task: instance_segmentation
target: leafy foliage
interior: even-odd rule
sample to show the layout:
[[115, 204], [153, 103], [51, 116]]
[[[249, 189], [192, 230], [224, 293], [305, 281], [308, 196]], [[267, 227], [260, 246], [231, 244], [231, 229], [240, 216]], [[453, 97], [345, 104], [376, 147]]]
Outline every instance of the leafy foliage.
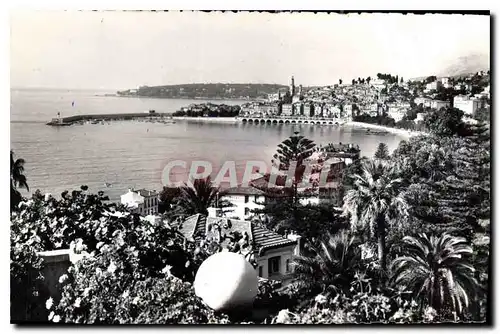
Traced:
[[387, 160], [389, 157], [389, 151], [386, 143], [380, 143], [377, 148], [376, 153], [375, 151], [374, 157], [377, 159], [383, 160]]
[[14, 159], [14, 153], [11, 149], [10, 154], [10, 190], [11, 194], [10, 198], [11, 202], [11, 211], [15, 210], [18, 204], [22, 201], [22, 197], [17, 188], [24, 188], [29, 192], [29, 185], [28, 187], [26, 176], [22, 173], [24, 173], [24, 168], [25, 160], [20, 158], [21, 159]]
[[404, 193], [400, 191], [401, 179], [397, 178], [393, 167], [383, 163], [376, 163], [372, 161], [367, 161], [363, 167], [363, 175], [355, 175], [355, 188], [348, 191], [344, 198], [344, 212], [351, 217], [351, 225], [354, 230], [367, 230], [372, 237], [376, 236], [378, 241], [378, 250], [380, 265], [383, 271], [386, 269], [386, 229], [392, 221], [397, 218], [406, 217], [408, 210], [408, 206], [404, 197]]
[[460, 316], [469, 307], [471, 298], [476, 293], [478, 284], [473, 275], [474, 271], [470, 261], [472, 249], [465, 239], [445, 234], [438, 237], [421, 234], [417, 237], [408, 236], [404, 238], [403, 256], [397, 258], [393, 264], [393, 275], [394, 283], [404, 290], [412, 291], [421, 306], [429, 305], [444, 316], [448, 312]]

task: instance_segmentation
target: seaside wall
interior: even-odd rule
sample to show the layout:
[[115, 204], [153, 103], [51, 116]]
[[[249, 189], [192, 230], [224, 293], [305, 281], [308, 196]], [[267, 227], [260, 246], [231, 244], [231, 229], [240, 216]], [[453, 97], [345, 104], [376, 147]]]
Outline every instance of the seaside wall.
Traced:
[[234, 124], [239, 122], [238, 118], [232, 117], [192, 117], [178, 116], [174, 116], [173, 119], [176, 120], [190, 121], [197, 122], [203, 122], [224, 123], [229, 123]]
[[67, 123], [73, 122], [91, 120], [100, 119], [104, 120], [121, 119], [144, 118], [149, 117], [163, 117], [167, 116], [169, 117], [172, 115], [169, 113], [152, 113], [154, 114], [146, 113], [119, 113], [115, 114], [98, 114], [76, 115], [62, 118], [62, 122], [69, 122]]
[[359, 127], [367, 129], [371, 129], [390, 132], [390, 133], [404, 137], [411, 137], [425, 134], [423, 133], [418, 131], [414, 131], [384, 126], [375, 124], [350, 121], [352, 122], [346, 122], [345, 124], [346, 126]]

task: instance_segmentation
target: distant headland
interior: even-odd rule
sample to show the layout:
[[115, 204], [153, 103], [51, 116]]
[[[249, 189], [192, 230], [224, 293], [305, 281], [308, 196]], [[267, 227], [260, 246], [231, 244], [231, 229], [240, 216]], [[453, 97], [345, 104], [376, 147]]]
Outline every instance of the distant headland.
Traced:
[[126, 97], [149, 97], [160, 98], [191, 99], [211, 99], [215, 100], [220, 99], [254, 99], [267, 98], [268, 94], [272, 94], [280, 90], [286, 90], [288, 86], [276, 84], [243, 84], [221, 83], [211, 83], [207, 84], [189, 84], [175, 85], [153, 86], [142, 86], [135, 89], [131, 89], [117, 92], [116, 95]]

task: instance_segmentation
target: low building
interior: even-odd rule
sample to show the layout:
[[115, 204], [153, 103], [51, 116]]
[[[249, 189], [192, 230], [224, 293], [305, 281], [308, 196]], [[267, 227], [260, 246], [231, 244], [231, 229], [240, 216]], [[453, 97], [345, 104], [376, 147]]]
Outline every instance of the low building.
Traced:
[[415, 120], [413, 121], [416, 123], [420, 122], [421, 120], [423, 123], [424, 119], [425, 113], [417, 113], [417, 116]]
[[130, 189], [127, 193], [121, 196], [121, 203], [131, 210], [132, 212], [137, 213], [144, 216], [149, 215], [153, 215], [158, 213], [158, 193], [155, 191], [151, 191], [143, 189], [137, 190]]
[[453, 102], [453, 107], [461, 110], [467, 115], [474, 115], [474, 114], [478, 108], [479, 110], [481, 103], [481, 101], [477, 99], [471, 98], [467, 96], [461, 95], [459, 95], [454, 97]]
[[426, 97], [418, 97], [414, 99], [414, 102], [417, 106], [421, 104], [425, 107], [426, 106], [430, 106], [430, 103], [431, 99]]
[[252, 210], [263, 208], [263, 204], [265, 200], [265, 192], [256, 188], [251, 186], [244, 187], [240, 186], [224, 190], [220, 198], [229, 201], [233, 206], [227, 210], [229, 210], [229, 216], [234, 217], [238, 217], [238, 219], [250, 219], [253, 215]]
[[300, 236], [294, 234], [290, 234], [285, 237], [262, 226], [261, 224], [249, 221], [206, 216], [200, 214], [196, 214], [185, 219], [181, 224], [179, 230], [188, 240], [194, 240], [197, 244], [208, 238], [217, 240], [224, 250], [233, 242], [236, 235], [240, 236], [243, 241], [240, 245], [251, 245], [251, 247], [242, 246], [241, 253], [253, 259], [259, 277], [285, 282], [293, 278], [293, 270], [292, 261], [293, 257], [301, 254], [301, 240]]
[[441, 84], [445, 85], [449, 83], [449, 77], [443, 77], [440, 79], [441, 83]]
[[397, 122], [401, 121], [406, 114], [406, 109], [401, 108], [397, 107], [393, 106], [395, 107], [389, 107], [387, 112], [388, 116], [392, 118]]
[[430, 103], [430, 107], [433, 109], [439, 110], [442, 108], [446, 108], [450, 107], [450, 103], [449, 101], [435, 100], [431, 100]]
[[442, 85], [441, 81], [436, 81], [429, 83], [426, 85], [426, 89], [427, 91], [438, 90]]

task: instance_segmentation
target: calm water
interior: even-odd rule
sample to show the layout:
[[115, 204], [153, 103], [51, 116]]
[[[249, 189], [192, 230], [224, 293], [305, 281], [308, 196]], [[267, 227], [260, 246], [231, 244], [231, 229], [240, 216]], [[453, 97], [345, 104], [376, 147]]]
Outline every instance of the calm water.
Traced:
[[[178, 122], [174, 124], [161, 124], [126, 121], [94, 125], [90, 124], [56, 128], [45, 125], [59, 110], [63, 116], [79, 114], [140, 112], [151, 109], [161, 112], [173, 112], [186, 105], [203, 101], [167, 99], [143, 99], [96, 96], [105, 92], [73, 91], [11, 90], [11, 147], [18, 157], [26, 159], [25, 171], [30, 187], [57, 195], [63, 191], [77, 189], [83, 184], [87, 184], [93, 193], [103, 189], [114, 201], [129, 188], [162, 189], [161, 177], [164, 166], [171, 160], [207, 160], [212, 162], [214, 174], [227, 159], [235, 161], [239, 181], [244, 172], [245, 162], [249, 160], [262, 160], [269, 163], [278, 143], [297, 131], [313, 140], [318, 144], [332, 142], [354, 143], [359, 145], [363, 155], [372, 156], [379, 142], [385, 142], [392, 151], [402, 138], [388, 134], [384, 136], [366, 135], [364, 130], [345, 127], [327, 127], [306, 125], [248, 124], [221, 124], [190, 122]], [[238, 104], [242, 101], [211, 101], [215, 103]], [[185, 174], [181, 169], [174, 169], [178, 175]], [[105, 183], [111, 183], [112, 187], [106, 187]]]

